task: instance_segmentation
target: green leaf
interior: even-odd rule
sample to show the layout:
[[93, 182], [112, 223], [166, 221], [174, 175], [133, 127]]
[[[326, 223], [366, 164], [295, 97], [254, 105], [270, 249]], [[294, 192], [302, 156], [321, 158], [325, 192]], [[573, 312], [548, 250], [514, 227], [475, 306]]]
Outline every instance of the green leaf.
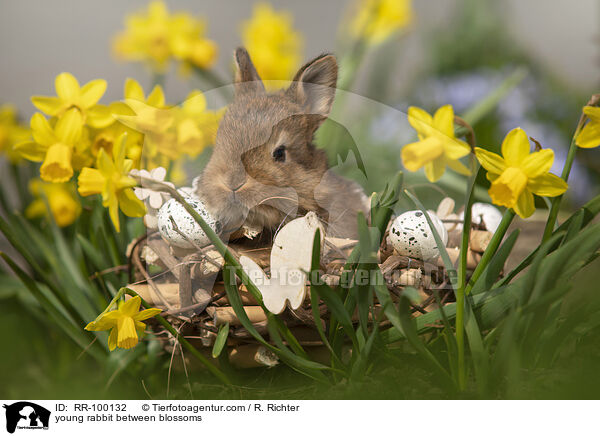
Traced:
[[100, 250], [92, 245], [90, 241], [85, 238], [81, 233], [76, 233], [76, 238], [85, 254], [89, 259], [94, 267], [97, 271], [101, 271], [110, 267], [113, 266], [108, 264], [106, 258], [102, 256]]
[[79, 327], [73, 319], [67, 316], [67, 312], [58, 300], [49, 300], [45, 294], [40, 289], [33, 279], [32, 279], [13, 261], [4, 253], [0, 252], [0, 256], [5, 261], [27, 288], [40, 303], [50, 316], [65, 333], [77, 344], [88, 353], [101, 362], [103, 361], [102, 355], [96, 345], [90, 345], [93, 340], [90, 336], [84, 333], [83, 326]]
[[392, 181], [386, 185], [384, 189], [381, 193], [377, 193], [372, 197], [371, 206], [371, 225], [379, 230], [381, 237], [385, 234], [386, 229], [396, 204], [402, 191], [403, 177], [403, 172], [399, 171]]
[[584, 213], [583, 210], [578, 210], [573, 216], [573, 218], [569, 225], [566, 233], [564, 238], [561, 242], [561, 246], [562, 245], [571, 240], [579, 233], [583, 226]]
[[229, 331], [229, 323], [220, 326], [212, 351], [212, 357], [217, 358], [221, 353], [226, 343], [228, 337]]
[[[575, 217], [581, 210], [583, 213], [583, 217], [581, 227], [582, 228], [588, 225], [600, 212], [600, 194], [588, 202], [583, 206], [553, 232], [553, 234], [567, 231], [569, 227], [576, 218]], [[516, 267], [502, 280], [502, 284], [505, 284], [511, 281], [523, 270], [530, 265], [540, 247], [537, 247]], [[554, 249], [558, 247], [558, 242], [551, 248]]]
[[310, 276], [311, 280], [310, 287], [311, 310], [315, 321], [315, 325], [319, 335], [324, 344], [330, 352], [332, 357], [337, 365], [341, 367], [344, 366], [341, 360], [341, 356], [338, 356], [332, 347], [325, 333], [320, 316], [319, 305], [320, 301], [318, 291], [312, 282], [318, 282], [320, 279], [319, 275], [320, 265], [320, 230], [317, 229], [314, 237], [311, 264], [311, 272]]
[[520, 229], [516, 229], [510, 234], [492, 258], [489, 264], [487, 265], [482, 274], [473, 287], [471, 293], [473, 295], [487, 291], [492, 288], [503, 269], [506, 261], [511, 253], [514, 246], [520, 233]]

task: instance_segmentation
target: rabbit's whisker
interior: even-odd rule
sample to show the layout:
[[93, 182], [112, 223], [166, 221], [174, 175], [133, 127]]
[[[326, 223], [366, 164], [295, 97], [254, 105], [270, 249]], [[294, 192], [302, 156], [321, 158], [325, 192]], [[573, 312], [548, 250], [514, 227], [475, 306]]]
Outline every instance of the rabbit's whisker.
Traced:
[[296, 201], [296, 199], [287, 197], [272, 196], [274, 197], [269, 197], [262, 200], [257, 204], [257, 206], [262, 204], [266, 202], [267, 201], [275, 199], [281, 199], [293, 201]]
[[286, 214], [275, 231], [274, 234], [273, 239], [276, 237], [279, 231], [288, 217], [291, 215], [292, 211], [290, 211], [290, 212]]

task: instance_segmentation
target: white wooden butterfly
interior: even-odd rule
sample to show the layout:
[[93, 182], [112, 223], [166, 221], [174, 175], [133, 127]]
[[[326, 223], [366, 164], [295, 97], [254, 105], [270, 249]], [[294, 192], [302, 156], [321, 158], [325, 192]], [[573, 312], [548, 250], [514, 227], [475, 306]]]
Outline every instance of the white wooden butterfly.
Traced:
[[297, 309], [302, 303], [306, 294], [306, 271], [310, 271], [314, 238], [316, 230], [320, 229], [321, 245], [324, 239], [324, 229], [315, 212], [309, 212], [306, 216], [292, 220], [279, 231], [274, 240], [270, 260], [271, 278], [268, 278], [264, 271], [251, 259], [245, 256], [240, 256], [240, 262], [245, 272], [261, 292], [265, 306], [272, 313], [279, 314], [284, 311], [287, 301], [292, 309]]

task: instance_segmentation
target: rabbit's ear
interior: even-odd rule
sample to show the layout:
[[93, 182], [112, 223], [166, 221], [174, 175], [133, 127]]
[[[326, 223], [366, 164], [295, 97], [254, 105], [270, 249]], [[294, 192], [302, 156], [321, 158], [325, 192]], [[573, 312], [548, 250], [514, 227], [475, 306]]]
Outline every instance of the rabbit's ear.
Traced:
[[333, 55], [323, 54], [301, 67], [293, 80], [292, 84], [287, 91], [287, 94], [305, 107], [308, 113], [313, 114], [320, 115], [325, 118], [329, 115], [334, 100], [337, 82], [338, 68], [336, 59]]
[[235, 77], [235, 90], [236, 94], [243, 93], [256, 93], [265, 92], [265, 88], [254, 66], [246, 49], [241, 47], [236, 49], [234, 56], [234, 59], [237, 67]]

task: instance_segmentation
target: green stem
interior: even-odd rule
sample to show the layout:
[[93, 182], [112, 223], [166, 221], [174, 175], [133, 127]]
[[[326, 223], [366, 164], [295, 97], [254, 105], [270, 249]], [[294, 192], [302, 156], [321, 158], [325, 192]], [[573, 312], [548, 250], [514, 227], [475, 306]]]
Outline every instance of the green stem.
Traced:
[[511, 209], [508, 209], [505, 213], [498, 228], [494, 234], [488, 246], [483, 254], [468, 283], [465, 288], [465, 295], [468, 295], [479, 278], [491, 260], [498, 248], [512, 221], [515, 216], [515, 212]]
[[469, 183], [466, 196], [463, 229], [458, 270], [458, 284], [456, 292], [456, 335], [458, 359], [458, 385], [460, 390], [466, 390], [466, 385], [465, 345], [465, 328], [464, 324], [465, 304], [466, 273], [467, 257], [469, 246], [472, 213], [473, 195], [475, 182], [480, 168], [473, 154], [471, 154], [471, 167], [472, 173], [469, 179]]
[[458, 360], [458, 386], [461, 391], [465, 390], [466, 386], [465, 348], [464, 331], [464, 309], [465, 293], [463, 287], [459, 287], [456, 291], [456, 318], [455, 323], [456, 337]]
[[[228, 377], [213, 364], [193, 346], [174, 328], [171, 325], [166, 319], [159, 315], [157, 315], [153, 318], [157, 319], [160, 324], [175, 337], [182, 347], [186, 348], [191, 353], [212, 373], [224, 383], [228, 385], [232, 384]], [[149, 309], [154, 307], [149, 305], [141, 296], [131, 289], [126, 288], [122, 288], [117, 295], [121, 293], [122, 291], [134, 297], [136, 296], [140, 298], [144, 308]]]
[[493, 110], [503, 98], [523, 80], [527, 76], [528, 72], [527, 68], [523, 67], [518, 67], [496, 88], [478, 103], [466, 112], [462, 118], [471, 125], [474, 125]]
[[[561, 176], [561, 177], [566, 183], [569, 177], [578, 147], [576, 143], [576, 140], [585, 122], [586, 116], [582, 115], [571, 141], [566, 160]], [[549, 214], [542, 238], [542, 243], [547, 241], [552, 235], [558, 215], [562, 199], [564, 195], [560, 195], [552, 199], [551, 207], [549, 213]]]

